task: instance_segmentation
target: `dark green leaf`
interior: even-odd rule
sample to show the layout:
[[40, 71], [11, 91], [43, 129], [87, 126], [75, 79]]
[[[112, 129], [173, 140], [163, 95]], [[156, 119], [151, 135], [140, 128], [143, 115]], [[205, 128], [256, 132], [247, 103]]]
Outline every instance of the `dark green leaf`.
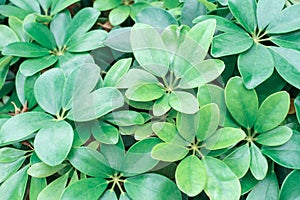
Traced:
[[21, 57], [32, 58], [45, 56], [50, 54], [50, 50], [39, 45], [33, 43], [21, 42], [13, 42], [15, 43], [11, 43], [4, 47], [3, 51], [2, 52], [3, 55], [9, 55]]
[[23, 9], [19, 8], [15, 6], [9, 5], [0, 5], [0, 13], [3, 15], [8, 17], [13, 16], [23, 20], [29, 13], [30, 15], [30, 12]]
[[131, 199], [142, 199], [146, 197], [147, 197], [147, 200], [162, 200], [171, 199], [182, 200], [181, 195], [174, 182], [165, 177], [164, 176], [152, 173], [152, 174], [148, 173], [150, 174], [146, 174], [126, 179], [126, 181], [124, 185], [127, 192], [127, 193]]
[[299, 183], [300, 176], [300, 172], [299, 170], [295, 170], [289, 174], [284, 181], [282, 185], [280, 193], [279, 200], [295, 200], [299, 198], [300, 194], [300, 188], [298, 183]]

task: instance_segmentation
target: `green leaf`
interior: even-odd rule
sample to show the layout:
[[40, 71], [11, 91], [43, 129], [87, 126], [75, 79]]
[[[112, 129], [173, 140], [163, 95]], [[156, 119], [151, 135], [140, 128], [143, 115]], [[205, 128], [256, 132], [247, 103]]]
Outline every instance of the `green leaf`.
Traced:
[[298, 121], [300, 124], [300, 95], [298, 95], [294, 100], [294, 106], [295, 108]]
[[300, 152], [299, 148], [300, 144], [300, 132], [293, 130], [293, 134], [289, 141], [283, 144], [283, 145], [271, 147], [272, 146], [262, 146], [262, 153], [264, 154], [280, 165], [285, 167], [288, 168], [296, 169], [300, 169]]
[[182, 199], [181, 196], [180, 192], [176, 186], [176, 184], [169, 179], [161, 175], [152, 173], [142, 175], [126, 179], [126, 181], [124, 185], [128, 195], [131, 199], [142, 199], [146, 197], [147, 197], [147, 200], [159, 200], [174, 199], [178, 200]]
[[191, 114], [184, 114], [179, 112], [176, 117], [176, 127], [180, 135], [183, 139], [189, 143], [195, 142], [194, 141], [196, 135], [197, 129], [196, 130], [197, 125], [197, 121], [195, 119], [195, 115]]
[[0, 88], [2, 88], [5, 83], [11, 62], [13, 59], [13, 57], [11, 56], [5, 56], [1, 58], [0, 59]]
[[225, 33], [215, 36], [212, 43], [211, 54], [215, 57], [220, 57], [230, 55], [238, 54], [243, 52], [249, 49], [253, 44], [253, 39], [246, 33], [235, 32], [231, 32], [229, 33]]
[[[273, 58], [271, 54], [268, 50], [267, 48], [260, 44], [254, 44], [249, 50], [239, 55], [238, 60], [238, 68], [241, 75], [245, 84], [245, 85], [248, 89], [252, 89], [256, 87], [269, 78], [273, 73], [274, 67], [274, 63]], [[260, 66], [264, 66], [263, 68]]]
[[125, 153], [125, 149], [124, 144], [122, 139], [119, 134], [119, 139], [117, 143], [118, 144], [113, 145], [109, 144], [101, 144], [100, 152], [103, 154], [108, 161], [111, 167], [119, 171], [121, 170], [121, 166], [124, 158]]
[[97, 141], [98, 141], [105, 144], [115, 144], [118, 142], [119, 138], [119, 133], [118, 129], [111, 125], [107, 123], [100, 121], [98, 121], [100, 122], [96, 125], [92, 127], [92, 131], [93, 135]]
[[48, 165], [55, 166], [63, 162], [66, 158], [71, 148], [73, 140], [73, 130], [70, 124], [62, 120], [63, 121], [56, 121], [51, 123], [45, 127], [41, 128], [37, 134], [34, 141], [35, 152], [42, 161]]
[[106, 87], [108, 88], [101, 88], [95, 91], [88, 95], [82, 97], [73, 101], [72, 109], [69, 111], [68, 115], [68, 119], [79, 122], [89, 121], [100, 117], [110, 112], [115, 109], [120, 107], [124, 105], [124, 100], [122, 95], [116, 88], [112, 88]]
[[112, 171], [110, 167], [109, 168], [109, 164], [103, 155], [97, 151], [86, 147], [81, 147], [79, 148], [75, 148], [71, 149], [70, 154], [69, 152], [68, 158], [71, 164], [77, 169], [83, 173], [88, 175], [90, 176], [101, 177], [106, 178], [112, 175]]
[[59, 13], [53, 17], [53, 18], [50, 24], [50, 29], [53, 34], [55, 38], [56, 43], [58, 47], [62, 47], [64, 45], [64, 41], [67, 30], [65, 27], [68, 27], [71, 21], [71, 15], [69, 11], [65, 11], [60, 13]]
[[259, 181], [254, 178], [250, 171], [248, 171], [245, 176], [240, 179], [240, 181], [242, 189], [242, 194], [245, 194], [252, 190]]
[[37, 178], [42, 178], [50, 176], [56, 173], [62, 169], [67, 165], [65, 164], [61, 164], [54, 166], [50, 166], [42, 162], [38, 162], [40, 163], [36, 163], [31, 166], [30, 167], [27, 172], [30, 176]]
[[113, 87], [117, 86], [117, 85], [126, 74], [128, 71], [130, 67], [132, 62], [132, 58], [128, 58], [126, 59], [122, 59], [115, 63], [110, 69], [107, 73], [104, 78], [104, 86], [107, 87]]
[[242, 2], [238, 0], [229, 0], [228, 3], [229, 8], [231, 12], [236, 19], [248, 32], [253, 33], [255, 32], [257, 25], [256, 16], [256, 12], [257, 4], [255, 0], [247, 0]]
[[277, 146], [281, 145], [285, 143], [291, 138], [293, 133], [291, 129], [285, 126], [280, 126], [276, 128], [269, 131], [265, 132], [262, 133], [257, 136], [255, 141], [260, 144], [268, 146]]
[[144, 124], [145, 121], [143, 117], [140, 113], [133, 111], [128, 110], [125, 110], [121, 111], [117, 111], [109, 114], [105, 116], [105, 120], [112, 124], [120, 126], [127, 126], [136, 125], [140, 125]]
[[[251, 192], [248, 194], [247, 199], [248, 200], [267, 199], [278, 199], [279, 188], [277, 178], [275, 172], [272, 171], [272, 172], [267, 175], [262, 181], [258, 182]], [[286, 198], [285, 200], [287, 200]]]
[[18, 170], [23, 164], [25, 160], [25, 157], [22, 157], [17, 160], [16, 161], [0, 163], [0, 183], [1, 183], [16, 173]]
[[250, 170], [254, 177], [258, 180], [263, 180], [265, 177], [267, 173], [268, 168], [268, 164], [266, 159], [262, 154], [259, 148], [252, 142], [250, 146], [251, 161], [250, 162]]
[[[182, 72], [182, 69], [178, 70], [179, 69], [174, 69], [176, 70], [175, 72], [182, 75], [178, 75], [182, 78], [181, 79], [178, 87], [181, 88], [186, 89], [198, 87], [206, 83], [210, 82], [214, 80], [221, 75], [225, 68], [225, 65], [223, 61], [215, 59], [208, 59], [201, 62], [194, 66], [186, 67]], [[181, 68], [183, 68], [182, 65]]]
[[47, 185], [46, 179], [44, 178], [39, 178], [31, 177], [30, 187], [30, 191], [29, 196], [30, 200], [37, 200], [37, 198], [39, 194]]
[[13, 42], [15, 43], [11, 43], [4, 47], [3, 51], [2, 49], [2, 54], [5, 55], [10, 55], [20, 57], [32, 58], [45, 56], [50, 54], [50, 50], [39, 45], [33, 43], [23, 42]]
[[242, 129], [227, 127], [217, 130], [212, 136], [207, 139], [205, 144], [207, 145], [204, 147], [210, 150], [216, 150], [229, 147], [236, 144], [244, 139], [246, 136], [245, 132]]
[[195, 129], [196, 127], [197, 133], [196, 131], [196, 136], [198, 140], [203, 141], [209, 137], [214, 134], [217, 129], [219, 125], [220, 117], [220, 111], [217, 105], [218, 104], [212, 103], [201, 107], [196, 116], [196, 120], [197, 120]]
[[239, 182], [237, 178], [233, 172], [232, 172], [228, 166], [227, 166], [221, 161], [215, 158], [209, 157], [205, 157], [202, 161], [206, 169], [207, 175], [207, 182], [204, 189], [205, 193], [209, 196], [211, 200], [225, 200], [229, 199], [234, 200], [238, 200], [240, 197], [241, 191], [241, 187]]
[[[269, 0], [259, 0], [257, 6], [257, 20], [258, 26], [260, 31], [264, 30], [270, 23], [271, 22], [276, 18], [283, 8], [285, 3], [285, 0], [279, 0], [275, 1]], [[273, 6], [270, 6], [271, 5]]]
[[235, 173], [238, 178], [240, 178], [244, 177], [249, 169], [250, 165], [250, 151], [248, 143], [235, 149], [234, 151], [224, 158], [223, 162], [231, 169], [231, 171]]
[[130, 5], [130, 16], [133, 20], [134, 21], [138, 20], [136, 18], [138, 13], [142, 10], [147, 7], [150, 7], [151, 5], [152, 4], [148, 4], [151, 2], [147, 3], [149, 2], [141, 1], [136, 1], [135, 3]]
[[41, 6], [43, 10], [48, 10], [50, 7], [52, 3], [52, 1], [50, 0], [37, 0], [37, 1]]
[[169, 56], [165, 45], [157, 31], [152, 27], [148, 25], [144, 24], [137, 23], [132, 28], [130, 37], [131, 45], [134, 55], [136, 59], [142, 67], [151, 73], [155, 75], [160, 77], [165, 76], [168, 71], [169, 65]]
[[65, 173], [65, 174], [53, 181], [42, 190], [39, 194], [37, 200], [46, 200], [44, 199], [51, 200], [60, 200], [61, 198], [61, 196], [67, 184], [69, 173]]
[[152, 128], [153, 132], [162, 140], [167, 143], [172, 143], [175, 145], [180, 145], [184, 146], [188, 144], [189, 143], [182, 139], [178, 132], [175, 125], [171, 123], [167, 122], [155, 122], [154, 124], [153, 122]]
[[284, 34], [276, 35], [275, 35], [270, 38], [272, 42], [281, 47], [287, 48], [290, 49], [294, 49], [300, 51], [300, 38], [299, 33], [300, 35], [300, 31], [295, 31], [293, 32]]
[[170, 94], [167, 93], [165, 94], [160, 98], [155, 101], [153, 105], [153, 112], [154, 116], [161, 116], [167, 113], [171, 108], [171, 106], [169, 104], [169, 98]]
[[11, 43], [19, 41], [18, 36], [16, 34], [12, 29], [5, 25], [0, 25], [0, 35], [1, 39], [0, 44], [0, 51], [7, 45]]
[[299, 29], [300, 24], [300, 20], [296, 17], [294, 17], [298, 15], [300, 9], [300, 5], [294, 4], [296, 5], [290, 6], [288, 7], [278, 14], [276, 18], [273, 20], [271, 22], [268, 27], [267, 26], [266, 32], [273, 34], [277, 34], [291, 32]]
[[58, 57], [54, 55], [48, 55], [38, 58], [28, 59], [21, 63], [19, 70], [25, 76], [31, 76], [49, 67], [58, 61]]
[[141, 174], [150, 170], [155, 167], [158, 163], [159, 162], [158, 160], [154, 160], [151, 156], [151, 152], [154, 146], [160, 143], [162, 141], [157, 138], [147, 138], [136, 143], [130, 147], [125, 156], [122, 165], [121, 170], [125, 177], [126, 176], [131, 176], [139, 174]]
[[176, 8], [179, 3], [179, 0], [164, 0], [164, 4], [168, 10], [169, 9]]
[[93, 7], [101, 11], [109, 10], [114, 8], [121, 4], [121, 0], [98, 0], [94, 1]]
[[61, 0], [57, 1], [54, 1], [51, 6], [51, 15], [54, 15], [65, 9], [69, 6], [70, 6], [75, 3], [79, 1], [80, 0], [65, 0], [63, 1]]
[[185, 147], [180, 145], [180, 146], [175, 144], [169, 143], [162, 143], [157, 145], [152, 149], [151, 156], [155, 159], [168, 162], [172, 162], [177, 161], [182, 159], [188, 154], [189, 150]]
[[121, 27], [123, 28], [113, 29], [109, 32], [107, 37], [105, 41], [104, 42], [105, 46], [107, 46], [115, 50], [128, 53], [131, 53], [132, 51], [130, 43], [130, 37], [131, 27]]
[[251, 128], [255, 122], [256, 116], [258, 112], [258, 100], [257, 95], [254, 89], [250, 90], [246, 89], [240, 77], [232, 77], [228, 82], [225, 89], [225, 101], [228, 109], [234, 119], [242, 126], [246, 128]]
[[196, 113], [199, 109], [199, 105], [197, 100], [195, 96], [190, 93], [182, 91], [175, 91], [173, 92], [172, 92], [169, 99], [169, 103], [172, 108], [180, 112], [187, 114], [192, 114]]
[[65, 77], [64, 73], [61, 69], [55, 68], [44, 73], [37, 79], [34, 87], [34, 91], [35, 97], [39, 105], [47, 112], [54, 115], [58, 115], [62, 107], [62, 95], [64, 87], [65, 81]]
[[5, 16], [9, 17], [13, 16], [18, 18], [22, 20], [28, 15], [30, 14], [30, 12], [25, 10], [12, 5], [0, 5], [0, 13]]
[[159, 83], [159, 82], [155, 76], [148, 72], [144, 70], [138, 69], [130, 69], [127, 74], [123, 77], [117, 85], [118, 88], [127, 88], [132, 87], [139, 84], [146, 83]]
[[300, 171], [298, 170], [294, 170], [286, 177], [282, 185], [279, 197], [279, 200], [295, 200], [299, 198], [300, 194], [300, 188], [298, 182], [299, 184], [300, 175]]
[[106, 180], [98, 178], [87, 178], [78, 181], [68, 186], [64, 191], [61, 197], [61, 200], [72, 200], [77, 199], [94, 200], [98, 200], [99, 198], [105, 190], [107, 186], [108, 185]]
[[119, 6], [113, 9], [109, 14], [109, 20], [111, 24], [111, 25], [116, 26], [122, 23], [129, 17], [130, 11], [130, 7], [126, 5], [122, 5], [120, 6]]
[[18, 200], [19, 199], [23, 199], [26, 191], [26, 186], [28, 178], [28, 176], [26, 172], [28, 168], [28, 166], [25, 166], [20, 170], [4, 182], [0, 187], [0, 191], [1, 199], [6, 200], [10, 200], [14, 199]]
[[268, 131], [276, 127], [281, 123], [282, 123], [286, 116], [287, 116], [290, 106], [290, 98], [288, 93], [284, 91], [282, 91], [273, 94], [266, 98], [259, 108], [256, 121], [255, 122], [254, 128], [257, 133]]
[[85, 63], [86, 64], [80, 64], [78, 68], [75, 69], [69, 74], [65, 83], [64, 90], [62, 94], [62, 107], [67, 110], [71, 108], [75, 100], [83, 97], [90, 93], [95, 87], [99, 80], [100, 69], [97, 65], [93, 64], [89, 64]]
[[36, 13], [40, 13], [40, 9], [39, 5], [37, 1], [32, 1], [28, 2], [24, 0], [10, 0], [12, 3], [21, 8], [27, 11], [33, 12]]
[[164, 9], [152, 6], [142, 9], [137, 15], [136, 18], [136, 22], [139, 23], [147, 24], [159, 29], [163, 29], [173, 24], [177, 25], [178, 23], [176, 19], [170, 13]]
[[[129, 88], [126, 92], [125, 94], [126, 96], [129, 100], [138, 101], [149, 101], [157, 99], [161, 97], [165, 94], [165, 89], [160, 85], [156, 83], [142, 83], [140, 84], [139, 84]], [[150, 91], [152, 92], [149, 92]]]
[[180, 165], [177, 166], [175, 175], [176, 183], [180, 190], [189, 196], [195, 196], [199, 194], [204, 188], [206, 184], [207, 177], [205, 168], [203, 164], [199, 159], [198, 157], [192, 155], [192, 156], [187, 157], [178, 164]]
[[[11, 118], [1, 127], [0, 132], [0, 146], [2, 146], [15, 143], [31, 137], [31, 134], [35, 132], [50, 122], [53, 118], [50, 116], [44, 113], [40, 112], [35, 112], [31, 112], [23, 113]], [[22, 127], [22, 129], [21, 129], [17, 127]], [[10, 134], [13, 133], [15, 134]]]
[[100, 14], [100, 12], [93, 8], [89, 7], [88, 7], [80, 10], [74, 17], [68, 26], [67, 29], [65, 37], [64, 44], [68, 46], [70, 45], [70, 41], [75, 38], [79, 38], [90, 29], [91, 29], [97, 20]]
[[126, 194], [125, 192], [121, 194], [119, 198], [119, 200], [131, 200], [127, 194], [127, 192]]
[[0, 149], [0, 163], [6, 163], [13, 162], [24, 156], [26, 153], [26, 151], [21, 150], [9, 147], [4, 147]]
[[75, 37], [71, 39], [69, 43], [68, 50], [69, 52], [73, 52], [75, 53], [88, 51], [96, 49], [104, 46], [103, 42], [105, 39], [107, 35], [107, 32], [102, 30], [94, 30], [77, 37]]
[[[186, 0], [182, 8], [181, 15], [180, 23], [187, 26], [191, 27], [194, 25], [193, 20], [199, 16], [206, 14], [207, 10], [205, 6], [197, 0]], [[197, 23], [199, 22], [194, 22]]]
[[290, 49], [274, 47], [271, 47], [270, 50], [273, 56], [276, 69], [282, 78], [289, 83], [299, 89], [300, 87], [299, 77], [300, 75], [300, 52]]
[[101, 196], [99, 200], [118, 200], [116, 193], [115, 194], [114, 190], [106, 190], [104, 194]]
[[44, 47], [53, 50], [56, 48], [56, 42], [54, 37], [49, 28], [44, 25], [40, 23], [34, 22], [30, 22], [32, 23], [28, 23], [24, 24], [24, 29], [28, 35], [38, 43]]

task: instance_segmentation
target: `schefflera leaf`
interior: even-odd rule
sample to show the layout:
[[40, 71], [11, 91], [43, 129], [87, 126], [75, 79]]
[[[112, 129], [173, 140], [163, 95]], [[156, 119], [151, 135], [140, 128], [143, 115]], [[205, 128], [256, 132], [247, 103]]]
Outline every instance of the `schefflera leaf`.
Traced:
[[34, 143], [35, 151], [39, 158], [45, 163], [50, 166], [55, 166], [62, 163], [66, 158], [71, 148], [73, 140], [73, 130], [70, 124], [62, 120], [63, 121], [53, 121], [48, 125], [39, 130], [35, 138]]
[[239, 77], [232, 77], [228, 82], [225, 88], [225, 99], [226, 105], [233, 118], [242, 126], [246, 128], [251, 128], [255, 122], [258, 111], [258, 98], [255, 90], [253, 89], [250, 90], [245, 87], [241, 78]]
[[182, 160], [179, 164], [176, 169], [175, 175], [176, 183], [180, 190], [187, 194], [187, 195], [192, 197], [198, 195], [204, 188], [205, 187], [207, 178], [206, 173], [205, 167], [201, 160], [196, 156], [195, 155], [191, 155]]

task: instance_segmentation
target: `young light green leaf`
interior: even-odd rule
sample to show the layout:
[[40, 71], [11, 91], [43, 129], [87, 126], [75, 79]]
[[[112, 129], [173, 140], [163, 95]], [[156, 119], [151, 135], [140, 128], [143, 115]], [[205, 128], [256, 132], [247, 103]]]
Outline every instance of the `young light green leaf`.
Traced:
[[79, 122], [89, 121], [100, 117], [108, 113], [117, 108], [121, 107], [124, 103], [124, 99], [122, 94], [116, 88], [112, 88], [109, 87], [105, 88], [101, 88], [95, 91], [88, 95], [83, 96], [73, 101], [72, 109], [69, 111], [68, 115], [68, 119], [70, 119]]
[[262, 154], [259, 148], [252, 142], [250, 146], [251, 161], [250, 164], [250, 170], [254, 177], [258, 180], [263, 180], [265, 177], [267, 173], [268, 168], [268, 164], [266, 159]]
[[185, 147], [180, 145], [180, 146], [175, 144], [169, 143], [162, 143], [157, 145], [152, 149], [151, 156], [155, 159], [168, 162], [172, 162], [177, 161], [182, 159], [188, 154], [189, 150]]
[[73, 140], [73, 130], [70, 124], [65, 121], [61, 120], [62, 121], [57, 121], [53, 122], [46, 126], [40, 129], [35, 138], [34, 143], [35, 151], [39, 158], [45, 163], [50, 166], [55, 166], [63, 162], [66, 158], [71, 148]]
[[[105, 46], [107, 46], [115, 50], [128, 53], [131, 53], [132, 51], [130, 43], [130, 37], [131, 27], [121, 27], [123, 28], [113, 29], [111, 30], [108, 35], [105, 41], [104, 42]], [[134, 6], [136, 4], [135, 2]]]
[[4, 147], [0, 149], [0, 163], [6, 163], [13, 162], [24, 156], [26, 153], [26, 151], [21, 150], [14, 148], [8, 147]]
[[112, 124], [120, 126], [127, 126], [136, 125], [140, 125], [144, 124], [145, 121], [142, 115], [142, 114], [139, 113], [134, 111], [126, 110], [122, 110], [124, 111], [117, 111], [109, 114], [105, 116], [105, 120]]
[[79, 1], [80, 0], [67, 0], [61, 1], [63, 0], [57, 0], [59, 1], [54, 1], [51, 5], [51, 15], [54, 15], [58, 13], [63, 10], [69, 6], [70, 6], [75, 3]]
[[5, 16], [10, 17], [14, 17], [18, 18], [22, 20], [28, 15], [30, 14], [30, 12], [25, 10], [12, 5], [0, 5], [0, 13]]
[[[275, 1], [269, 0], [259, 0], [257, 6], [257, 20], [258, 26], [260, 31], [264, 30], [269, 24], [271, 22], [276, 18], [283, 8], [285, 3], [285, 0], [279, 0]], [[272, 6], [269, 5], [273, 4], [272, 5]]]
[[235, 149], [234, 151], [224, 158], [223, 162], [231, 169], [231, 171], [235, 173], [238, 178], [242, 178], [246, 174], [249, 169], [250, 165], [250, 151], [248, 143]]
[[29, 196], [30, 200], [37, 200], [37, 198], [39, 194], [47, 185], [46, 178], [39, 178], [31, 177], [30, 188]]
[[197, 100], [195, 96], [194, 96], [190, 93], [182, 91], [176, 91], [172, 92], [169, 99], [169, 103], [172, 108], [180, 112], [187, 114], [192, 114], [196, 113], [199, 109], [199, 105]]
[[145, 174], [126, 179], [126, 180], [124, 185], [128, 195], [131, 199], [142, 199], [146, 196], [148, 200], [159, 200], [174, 199], [178, 200], [182, 199], [181, 196], [180, 192], [176, 186], [176, 184], [169, 179], [161, 175], [152, 173], [147, 173], [149, 174]]
[[256, 12], [257, 4], [255, 0], [247, 0], [243, 2], [242, 2], [238, 0], [229, 0], [228, 3], [229, 8], [231, 12], [236, 19], [248, 32], [253, 33], [255, 32], [257, 25], [256, 16]]
[[247, 200], [267, 199], [278, 199], [279, 187], [277, 178], [275, 172], [271, 171], [262, 181], [258, 182], [258, 183], [248, 195], [247, 198]]
[[21, 63], [19, 70], [24, 76], [31, 76], [49, 67], [58, 61], [58, 57], [54, 55], [47, 55], [49, 56], [45, 56], [38, 58], [28, 59]]
[[212, 56], [216, 57], [220, 57], [224, 56], [237, 54], [243, 52], [247, 50], [251, 47], [253, 43], [253, 39], [246, 33], [236, 32], [228, 32], [230, 33], [225, 33], [218, 35], [213, 39], [211, 51]]
[[[243, 53], [239, 55], [238, 60], [238, 68], [246, 87], [249, 89], [253, 89], [269, 78], [273, 73], [274, 67], [274, 63], [273, 58], [271, 54], [267, 48], [260, 44], [254, 44], [250, 49]], [[264, 66], [263, 68], [260, 66]]]
[[161, 116], [167, 113], [171, 108], [171, 106], [169, 104], [169, 98], [170, 94], [167, 93], [165, 94], [160, 98], [155, 101], [153, 105], [153, 112], [154, 116]]
[[89, 175], [89, 176], [100, 177], [106, 178], [112, 175], [112, 170], [109, 166], [109, 164], [103, 155], [97, 151], [86, 147], [82, 147], [78, 148], [75, 148], [71, 149], [70, 154], [69, 152], [68, 158], [71, 164], [77, 169], [83, 173]]
[[118, 84], [128, 71], [130, 67], [132, 62], [132, 58], [128, 58], [126, 59], [122, 59], [115, 63], [110, 69], [107, 73], [104, 78], [104, 86], [107, 87], [114, 87], [118, 85]]
[[17, 172], [20, 167], [21, 167], [25, 160], [25, 157], [22, 157], [17, 160], [16, 161], [0, 163], [0, 183], [1, 183], [10, 177]]
[[110, 23], [114, 26], [116, 26], [122, 23], [129, 17], [130, 11], [130, 7], [126, 5], [121, 5], [111, 11], [109, 14], [109, 19]]
[[110, 124], [100, 121], [99, 122], [99, 123], [94, 126], [92, 126], [92, 131], [93, 135], [97, 141], [98, 141], [104, 144], [114, 144], [118, 143], [119, 137], [119, 132], [117, 128]]
[[210, 150], [216, 150], [229, 147], [236, 144], [244, 139], [246, 136], [245, 132], [242, 129], [227, 127], [217, 130], [212, 136], [207, 139], [205, 144], [207, 145], [204, 147]]
[[194, 196], [198, 195], [204, 188], [206, 184], [207, 177], [206, 174], [206, 170], [203, 164], [199, 159], [199, 158], [193, 155], [188, 157], [187, 157], [179, 163], [179, 164], [176, 169], [175, 175], [176, 183], [180, 190], [189, 196], [193, 197]]
[[121, 0], [95, 0], [93, 6], [95, 8], [101, 11], [110, 10], [116, 7], [121, 4]]
[[286, 91], [282, 91], [273, 94], [266, 98], [259, 108], [256, 121], [255, 120], [254, 128], [257, 133], [268, 131], [278, 126], [285, 118], [288, 113], [290, 106], [290, 100], [289, 95]]
[[[165, 89], [160, 85], [156, 83], [142, 83], [140, 84], [139, 84], [129, 88], [126, 92], [125, 94], [126, 96], [129, 100], [138, 101], [149, 101], [157, 99], [161, 97], [165, 94]], [[150, 91], [152, 92], [149, 92]]]
[[203, 141], [209, 137], [213, 134], [214, 134], [217, 129], [219, 125], [220, 117], [220, 111], [217, 105], [218, 104], [212, 103], [201, 107], [196, 116], [196, 127], [195, 127], [197, 131], [196, 134], [197, 139], [201, 141]]
[[65, 164], [61, 164], [54, 166], [50, 166], [42, 162], [38, 162], [40, 163], [36, 163], [29, 167], [28, 171], [26, 172], [31, 176], [37, 178], [42, 178], [50, 176], [64, 168], [67, 165]]
[[288, 174], [288, 175], [285, 179], [282, 185], [279, 197], [279, 200], [294, 200], [298, 198], [299, 198], [300, 192], [300, 188], [298, 183], [300, 178], [300, 174], [299, 170], [295, 170]]
[[5, 25], [0, 25], [0, 38], [2, 38], [0, 42], [0, 51], [8, 44], [15, 42], [18, 42], [19, 40], [17, 35], [16, 34], [12, 29]]
[[241, 191], [241, 187], [239, 181], [235, 175], [230, 169], [230, 168], [221, 161], [215, 158], [211, 157], [205, 157], [202, 161], [206, 169], [207, 175], [207, 182], [204, 189], [205, 193], [209, 196], [211, 200], [225, 200], [229, 199], [234, 200], [238, 200], [240, 197]]
[[251, 128], [255, 122], [256, 116], [258, 112], [258, 100], [257, 95], [254, 89], [250, 90], [246, 89], [240, 77], [232, 77], [228, 82], [225, 89], [225, 101], [228, 109], [234, 119], [242, 126], [246, 128]]
[[152, 27], [148, 25], [144, 24], [137, 23], [132, 28], [130, 37], [132, 50], [136, 59], [142, 67], [151, 73], [155, 75], [160, 77], [165, 76], [168, 71], [169, 67], [169, 56], [165, 45], [157, 31]]
[[39, 105], [47, 112], [54, 115], [58, 115], [62, 107], [62, 97], [65, 81], [65, 77], [64, 73], [61, 69], [55, 68], [52, 69], [44, 73], [37, 79], [34, 87], [34, 91], [35, 97]]
[[157, 138], [147, 138], [136, 143], [130, 147], [125, 156], [122, 165], [121, 170], [124, 175], [124, 176], [128, 177], [129, 176], [134, 176], [138, 174], [141, 174], [150, 170], [155, 167], [158, 163], [159, 162], [158, 160], [154, 160], [151, 156], [151, 152], [154, 146], [162, 142]]
[[275, 35], [270, 38], [272, 42], [281, 47], [283, 47], [289, 49], [294, 49], [299, 51], [300, 49], [300, 31], [294, 31], [294, 32], [283, 34]]
[[54, 37], [49, 28], [44, 25], [40, 23], [34, 22], [30, 22], [32, 23], [28, 23], [24, 24], [24, 29], [28, 35], [32, 38], [38, 43], [43, 46], [51, 50], [54, 50], [56, 47], [56, 42]]
[[100, 200], [118, 200], [117, 196], [114, 190], [106, 190], [103, 195], [98, 199]]
[[300, 132], [293, 130], [293, 134], [289, 141], [283, 144], [284, 145], [277, 146], [271, 147], [273, 146], [262, 146], [262, 153], [264, 154], [280, 165], [285, 167], [288, 168], [296, 169], [300, 169], [300, 156], [299, 152], [300, 140]]
[[44, 199], [51, 200], [60, 200], [61, 198], [61, 196], [67, 184], [69, 173], [70, 172], [66, 173], [60, 177], [53, 181], [42, 190], [39, 194], [37, 198], [37, 200], [46, 200]]
[[28, 164], [4, 182], [0, 187], [0, 191], [1, 199], [6, 200], [19, 199], [23, 199], [26, 191], [26, 186], [28, 178], [28, 176], [26, 172], [28, 168]]
[[181, 137], [186, 141], [191, 144], [193, 142], [194, 142], [197, 130], [196, 128], [197, 124], [197, 122], [195, 119], [195, 115], [191, 114], [187, 114], [181, 113], [179, 112], [176, 117], [176, 127]]
[[152, 128], [153, 132], [162, 140], [167, 143], [172, 143], [175, 145], [180, 145], [184, 146], [188, 144], [189, 143], [181, 138], [181, 137], [178, 132], [175, 125], [171, 123], [165, 122], [155, 122], [154, 124], [153, 122]]
[[2, 53], [4, 55], [8, 55], [20, 57], [32, 58], [45, 56], [50, 54], [51, 53], [49, 49], [43, 47], [37, 44], [25, 42], [15, 42], [9, 44], [3, 48]]
[[64, 27], [68, 27], [71, 21], [71, 15], [69, 11], [67, 10], [62, 12], [61, 12], [54, 16], [50, 24], [50, 29], [53, 34], [55, 38], [56, 43], [58, 47], [63, 47], [64, 43], [64, 41], [67, 29]]
[[293, 133], [291, 129], [285, 126], [280, 126], [276, 128], [269, 131], [265, 132], [262, 133], [257, 136], [255, 141], [260, 144], [268, 146], [277, 146], [281, 145], [285, 143], [291, 138]]
[[[288, 7], [281, 12], [279, 14], [274, 20], [272, 20], [266, 30], [268, 33], [275, 34], [285, 33], [294, 31], [299, 29], [300, 21], [299, 19], [295, 17], [299, 13], [300, 7], [300, 5], [294, 4], [296, 5], [290, 6]], [[288, 24], [283, 22], [289, 22]]]
[[11, 56], [5, 56], [1, 58], [0, 59], [0, 88], [2, 88], [5, 83], [9, 70], [10, 65], [13, 60], [13, 57]]
[[88, 179], [83, 179], [76, 182], [68, 186], [63, 192], [62, 197], [61, 195], [61, 200], [70, 200], [77, 199], [94, 200], [98, 200], [99, 198], [105, 190], [107, 186], [108, 185], [106, 180], [99, 178], [86, 178]]
[[[31, 137], [30, 135], [38, 130], [50, 122], [53, 118], [50, 116], [44, 113], [40, 112], [29, 112], [21, 114], [11, 118], [1, 127], [0, 132], [0, 146], [3, 146], [8, 144], [12, 144], [25, 139], [26, 138]], [[22, 129], [16, 128], [18, 127], [22, 127]], [[10, 134], [13, 133], [15, 134]]]

